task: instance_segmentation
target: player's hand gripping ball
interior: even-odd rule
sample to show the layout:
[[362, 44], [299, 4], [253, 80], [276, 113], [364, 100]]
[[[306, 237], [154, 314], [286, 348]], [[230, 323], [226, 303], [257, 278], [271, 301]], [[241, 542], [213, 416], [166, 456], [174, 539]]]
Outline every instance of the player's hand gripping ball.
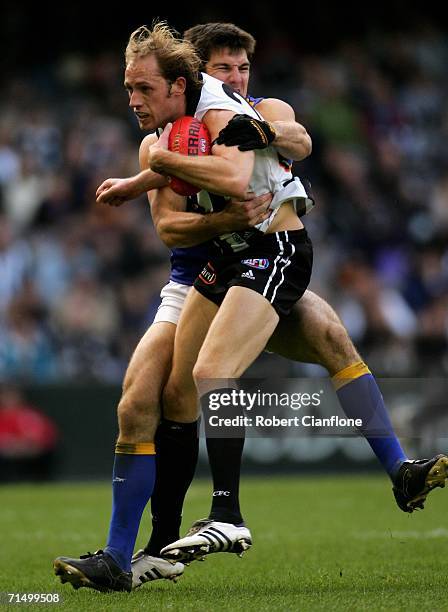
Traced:
[[[202, 156], [210, 154], [211, 146], [211, 140], [209, 132], [205, 124], [193, 117], [189, 116], [185, 116], [178, 119], [173, 123], [168, 142], [168, 150], [190, 156]], [[170, 186], [173, 191], [180, 195], [185, 196], [195, 195], [201, 189], [179, 178], [172, 176], [170, 182]]]

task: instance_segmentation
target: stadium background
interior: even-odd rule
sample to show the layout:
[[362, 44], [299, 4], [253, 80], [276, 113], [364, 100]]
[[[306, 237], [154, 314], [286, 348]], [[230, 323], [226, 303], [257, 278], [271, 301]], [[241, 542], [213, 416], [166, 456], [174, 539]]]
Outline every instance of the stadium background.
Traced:
[[[137, 148], [142, 136], [128, 108], [122, 81], [122, 53], [131, 30], [156, 15], [148, 10], [111, 10], [99, 5], [31, 6], [6, 2], [0, 10], [1, 62], [0, 87], [0, 380], [21, 386], [26, 396], [57, 422], [62, 434], [58, 476], [107, 476], [110, 470], [119, 384], [134, 346], [156, 312], [159, 291], [168, 276], [168, 253], [154, 233], [144, 197], [117, 210], [94, 205], [94, 190], [105, 177], [129, 175], [137, 170]], [[263, 2], [242, 14], [237, 4], [228, 3], [226, 11], [200, 4], [184, 6], [174, 14], [160, 14], [180, 31], [200, 21], [229, 20], [252, 32], [258, 41], [251, 88], [253, 95], [275, 96], [289, 101], [314, 140], [313, 155], [295, 170], [312, 181], [317, 206], [305, 222], [316, 248], [312, 287], [336, 308], [368, 364], [378, 377], [446, 377], [448, 369], [448, 185], [446, 140], [448, 133], [447, 33], [435, 6], [430, 14], [405, 1], [353, 7], [318, 3], [274, 12], [272, 5]], [[320, 368], [294, 364], [272, 356], [262, 356], [250, 373], [255, 376], [324, 376]], [[255, 464], [280, 461], [285, 465], [302, 462], [265, 448], [250, 455]], [[355, 449], [351, 454], [368, 466], [370, 455]], [[313, 467], [326, 456], [315, 453]], [[88, 461], [95, 448], [95, 467]], [[85, 463], [78, 462], [81, 444]]]

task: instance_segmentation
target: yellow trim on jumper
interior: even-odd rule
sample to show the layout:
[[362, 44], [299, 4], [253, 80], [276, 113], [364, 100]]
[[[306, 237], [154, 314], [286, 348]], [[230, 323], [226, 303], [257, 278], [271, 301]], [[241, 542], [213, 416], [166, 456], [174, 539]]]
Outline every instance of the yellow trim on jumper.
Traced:
[[371, 373], [367, 365], [362, 361], [360, 361], [348, 366], [334, 375], [331, 379], [336, 391], [338, 390], [347, 384], [360, 377], [367, 374], [371, 374]]
[[155, 445], [154, 443], [146, 443], [143, 442], [139, 443], [117, 443], [115, 447], [115, 454], [143, 455], [152, 455], [156, 454]]

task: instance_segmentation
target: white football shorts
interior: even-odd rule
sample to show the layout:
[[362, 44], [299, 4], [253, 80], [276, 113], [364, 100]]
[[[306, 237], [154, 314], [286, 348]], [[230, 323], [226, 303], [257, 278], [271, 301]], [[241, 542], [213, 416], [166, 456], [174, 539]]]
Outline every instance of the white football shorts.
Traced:
[[162, 289], [160, 295], [162, 301], [157, 310], [153, 323], [164, 322], [169, 322], [177, 325], [182, 308], [191, 286], [178, 283], [170, 280]]

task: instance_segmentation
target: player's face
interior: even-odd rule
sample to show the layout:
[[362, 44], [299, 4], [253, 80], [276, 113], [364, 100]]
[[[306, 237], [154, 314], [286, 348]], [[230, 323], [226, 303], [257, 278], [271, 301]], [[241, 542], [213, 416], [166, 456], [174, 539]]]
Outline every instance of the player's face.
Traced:
[[250, 75], [250, 63], [245, 50], [240, 50], [236, 51], [227, 48], [213, 50], [205, 67], [205, 72], [210, 75], [224, 82], [232, 87], [243, 96], [247, 95], [249, 77]]
[[135, 59], [126, 66], [124, 84], [129, 96], [129, 105], [133, 110], [139, 122], [139, 127], [143, 130], [151, 130], [165, 126], [167, 122], [171, 121], [183, 114], [179, 106], [180, 100], [178, 96], [171, 96], [172, 84], [162, 76], [155, 56], [149, 55], [144, 57]]

